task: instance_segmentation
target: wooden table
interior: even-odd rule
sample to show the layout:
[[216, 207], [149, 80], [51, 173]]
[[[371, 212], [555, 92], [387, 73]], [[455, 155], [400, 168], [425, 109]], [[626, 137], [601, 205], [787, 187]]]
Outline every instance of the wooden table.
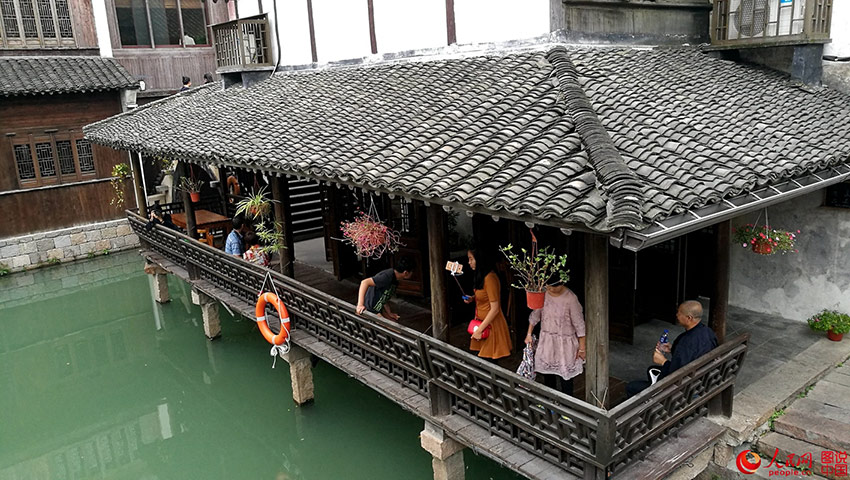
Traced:
[[[196, 229], [209, 231], [219, 229], [223, 229], [226, 237], [232, 229], [232, 219], [208, 210], [195, 210], [196, 225]], [[186, 218], [185, 212], [181, 212], [172, 214], [172, 222], [180, 228], [187, 229]]]

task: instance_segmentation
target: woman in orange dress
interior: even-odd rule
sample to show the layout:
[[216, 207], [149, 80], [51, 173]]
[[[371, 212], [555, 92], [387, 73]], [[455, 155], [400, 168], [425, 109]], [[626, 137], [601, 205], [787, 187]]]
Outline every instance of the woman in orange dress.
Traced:
[[[506, 319], [501, 310], [500, 301], [500, 282], [490, 258], [481, 249], [473, 248], [468, 251], [468, 260], [470, 268], [474, 271], [474, 298], [466, 298], [464, 302], [469, 303], [476, 302], [476, 319], [482, 322], [480, 326], [471, 336], [470, 347], [471, 351], [479, 351], [478, 356], [490, 360], [494, 360], [511, 355], [512, 343]], [[489, 325], [492, 330], [486, 339], [481, 339], [481, 334]]]

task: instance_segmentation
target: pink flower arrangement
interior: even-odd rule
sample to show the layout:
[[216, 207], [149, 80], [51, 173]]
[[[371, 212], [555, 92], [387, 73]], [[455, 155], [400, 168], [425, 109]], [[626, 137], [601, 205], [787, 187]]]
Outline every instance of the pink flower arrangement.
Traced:
[[388, 252], [396, 252], [401, 245], [399, 233], [364, 212], [359, 212], [356, 218], [350, 222], [342, 222], [341, 229], [343, 236], [342, 241], [351, 245], [358, 257], [378, 259]]
[[767, 225], [756, 226], [752, 224], [748, 224], [733, 230], [733, 241], [740, 244], [745, 248], [752, 248], [755, 253], [769, 255], [777, 253], [796, 253], [799, 251], [795, 247], [797, 236], [801, 231], [796, 229], [796, 232], [774, 229]]

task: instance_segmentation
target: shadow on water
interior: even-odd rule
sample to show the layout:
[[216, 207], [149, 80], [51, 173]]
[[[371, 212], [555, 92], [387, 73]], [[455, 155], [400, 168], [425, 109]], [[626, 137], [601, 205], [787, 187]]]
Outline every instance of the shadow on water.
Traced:
[[[418, 445], [422, 421], [324, 362], [315, 368], [316, 403], [297, 408], [292, 401], [288, 367], [281, 359], [273, 370], [268, 347], [251, 320], [230, 317], [222, 308], [222, 338], [211, 343], [204, 338], [200, 309], [191, 303], [188, 285], [171, 277], [169, 283], [173, 301], [161, 306], [152, 301], [151, 280], [142, 273], [142, 260], [129, 252], [0, 278], [0, 461], [0, 479], [69, 479], [92, 478], [141, 479], [368, 479], [432, 479], [430, 456]], [[521, 478], [493, 462], [466, 452], [467, 479]]]

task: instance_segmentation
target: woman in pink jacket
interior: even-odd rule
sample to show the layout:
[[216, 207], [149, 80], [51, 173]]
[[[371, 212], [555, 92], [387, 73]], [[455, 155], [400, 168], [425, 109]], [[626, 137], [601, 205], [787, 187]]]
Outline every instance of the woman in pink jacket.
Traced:
[[585, 327], [582, 308], [575, 294], [559, 281], [546, 287], [544, 308], [533, 311], [529, 318], [529, 328], [525, 341], [526, 345], [532, 343], [532, 332], [536, 324], [541, 323], [538, 343], [534, 358], [534, 371], [541, 376], [545, 385], [569, 395], [573, 394], [573, 378], [582, 373], [586, 356]]

